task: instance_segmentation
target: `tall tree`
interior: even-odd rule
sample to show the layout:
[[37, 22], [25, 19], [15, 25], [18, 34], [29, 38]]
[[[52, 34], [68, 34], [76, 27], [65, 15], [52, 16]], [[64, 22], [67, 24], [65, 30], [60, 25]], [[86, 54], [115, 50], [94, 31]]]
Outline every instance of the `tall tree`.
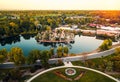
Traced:
[[4, 47], [1, 51], [0, 49], [0, 63], [3, 63], [6, 59], [7, 61], [7, 55], [8, 53], [6, 49]]
[[22, 49], [18, 47], [15, 47], [11, 48], [11, 49], [8, 56], [10, 60], [11, 61], [15, 63], [17, 65], [21, 65], [25, 63], [25, 57], [24, 57]]
[[54, 48], [51, 48], [49, 51], [49, 57], [53, 56], [54, 54]]
[[5, 60], [5, 56], [0, 54], [0, 63], [3, 63]]
[[20, 27], [23, 33], [25, 30], [25, 32], [29, 31], [30, 23], [30, 21], [28, 20], [23, 20], [25, 21], [21, 21], [20, 26]]
[[39, 59], [40, 59], [41, 51], [36, 49], [35, 50], [31, 50], [27, 58], [27, 63], [30, 64], [34, 64], [38, 58]]
[[64, 52], [64, 53], [68, 54], [69, 50], [67, 46], [65, 46], [64, 48], [63, 46]]
[[108, 39], [106, 40], [103, 41], [103, 42], [99, 47], [101, 51], [107, 50], [111, 48], [112, 44], [112, 40]]
[[115, 49], [115, 53], [118, 54], [120, 54], [120, 47], [119, 47]]
[[57, 53], [58, 57], [62, 57], [63, 55], [63, 47], [61, 46], [60, 45], [57, 49]]
[[48, 62], [49, 58], [49, 54], [47, 50], [43, 50], [41, 53], [40, 58], [42, 65], [47, 68], [49, 67], [49, 63]]

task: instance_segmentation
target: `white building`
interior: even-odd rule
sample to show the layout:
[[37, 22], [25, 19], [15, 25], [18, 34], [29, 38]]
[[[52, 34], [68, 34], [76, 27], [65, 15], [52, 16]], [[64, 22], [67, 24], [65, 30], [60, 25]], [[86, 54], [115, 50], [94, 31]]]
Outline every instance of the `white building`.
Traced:
[[57, 28], [55, 29], [57, 30], [61, 30], [59, 29], [64, 30], [74, 30], [72, 28], [68, 27], [59, 27]]
[[112, 31], [120, 31], [120, 28], [118, 27], [114, 27], [106, 26], [108, 27], [104, 26], [99, 27], [103, 30]]

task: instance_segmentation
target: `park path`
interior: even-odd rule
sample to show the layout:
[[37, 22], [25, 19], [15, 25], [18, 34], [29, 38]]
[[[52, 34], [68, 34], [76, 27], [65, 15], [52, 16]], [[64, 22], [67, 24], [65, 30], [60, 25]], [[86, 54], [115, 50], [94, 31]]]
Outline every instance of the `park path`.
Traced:
[[97, 70], [85, 67], [81, 66], [77, 66], [71, 65], [73, 64], [69, 61], [67, 61], [63, 60], [64, 66], [60, 66], [48, 69], [41, 72], [37, 74], [31, 78], [26, 81], [26, 82], [30, 82], [37, 77], [47, 72], [58, 69], [63, 68], [69, 67], [78, 68], [89, 70], [100, 74], [112, 79], [113, 80], [117, 82], [120, 82], [120, 81], [113, 77], [102, 72]]
[[[47, 61], [51, 64], [55, 64], [54, 63], [58, 62], [58, 60], [64, 60], [65, 59], [71, 61], [77, 61], [84, 60], [85, 57], [85, 60], [90, 59], [96, 58], [100, 58], [106, 56], [107, 56], [114, 53], [116, 48], [119, 47], [120, 47], [120, 44], [117, 45], [119, 46], [112, 48], [112, 49], [101, 52], [97, 53], [92, 53], [85, 55], [72, 56], [68, 57], [57, 58], [49, 59], [49, 61]], [[0, 68], [3, 69], [10, 68], [14, 68], [15, 67], [14, 63], [10, 62], [5, 62], [7, 63], [0, 64]], [[27, 67], [32, 66], [34, 65], [29, 65], [25, 64], [25, 65], [20, 66], [23, 67]]]
[[64, 60], [65, 59], [71, 61], [76, 61], [85, 60], [89, 59], [98, 58], [104, 57], [110, 55], [114, 53], [116, 48], [120, 47], [120, 45], [118, 46], [113, 48], [105, 51], [100, 52], [96, 52], [84, 55], [72, 56], [59, 58], [54, 58], [49, 60], [50, 65], [51, 64], [55, 64], [54, 63], [58, 62], [58, 60]]
[[62, 60], [62, 61], [64, 65], [64, 66], [69, 67], [73, 66], [71, 62], [69, 62], [71, 61], [65, 58]]

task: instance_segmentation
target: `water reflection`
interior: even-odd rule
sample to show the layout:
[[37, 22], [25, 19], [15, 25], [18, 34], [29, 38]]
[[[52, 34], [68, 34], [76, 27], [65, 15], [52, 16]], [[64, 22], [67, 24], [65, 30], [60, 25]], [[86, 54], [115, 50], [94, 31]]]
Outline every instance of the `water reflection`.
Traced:
[[96, 39], [96, 37], [92, 37], [82, 36], [76, 35], [75, 38], [74, 42], [70, 43], [39, 43], [39, 45], [37, 41], [36, 41], [34, 36], [36, 35], [19, 35], [21, 36], [17, 36], [9, 38], [3, 39], [5, 40], [0, 40], [0, 44], [3, 46], [0, 46], [0, 49], [5, 48], [9, 51], [12, 47], [18, 47], [22, 48], [25, 56], [27, 56], [31, 50], [35, 49], [44, 50], [48, 50], [52, 47], [56, 50], [59, 45], [64, 46], [68, 46], [69, 50], [69, 53], [75, 53], [88, 52], [96, 49], [101, 44], [103, 40]]
[[17, 42], [21, 42], [20, 36], [21, 38], [21, 36], [26, 40], [31, 40], [29, 39], [35, 37], [36, 34], [23, 34], [21, 35], [16, 36], [5, 38], [0, 40], [0, 45], [3, 46], [7, 45], [7, 44], [11, 45], [17, 43]]
[[20, 36], [13, 36], [15, 37], [11, 37], [0, 40], [0, 42], [1, 46], [5, 46], [6, 44], [10, 44], [11, 45], [17, 42], [18, 42], [22, 41], [20, 40]]
[[38, 44], [48, 47], [46, 46], [49, 46], [55, 48], [57, 48], [57, 46], [67, 46], [71, 49], [72, 49], [72, 45], [70, 44], [74, 44], [74, 42], [68, 43], [50, 43], [42, 42]]
[[36, 36], [36, 34], [21, 34], [21, 36], [26, 40], [30, 40], [28, 39], [32, 38]]

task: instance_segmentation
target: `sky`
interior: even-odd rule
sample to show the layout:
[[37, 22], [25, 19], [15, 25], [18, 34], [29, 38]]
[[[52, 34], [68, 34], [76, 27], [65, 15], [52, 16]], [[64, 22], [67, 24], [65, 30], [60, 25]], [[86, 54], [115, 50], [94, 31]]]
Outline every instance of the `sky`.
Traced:
[[0, 0], [0, 10], [120, 10], [120, 0]]

